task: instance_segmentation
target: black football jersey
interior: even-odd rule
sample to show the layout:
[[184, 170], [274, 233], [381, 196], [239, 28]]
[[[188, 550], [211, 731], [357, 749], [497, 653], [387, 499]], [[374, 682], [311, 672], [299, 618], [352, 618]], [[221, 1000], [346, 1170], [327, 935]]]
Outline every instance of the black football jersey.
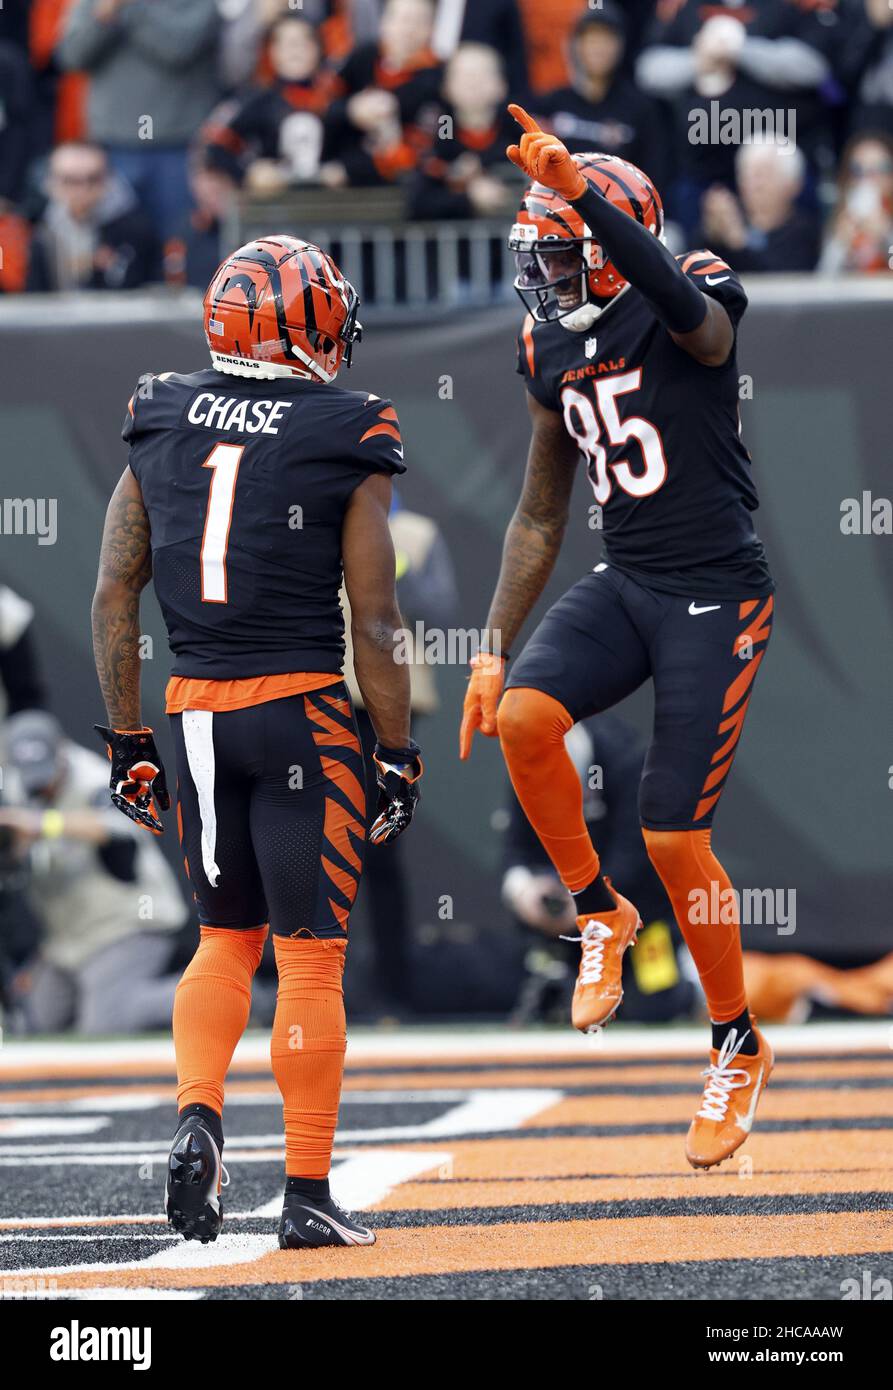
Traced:
[[352, 492], [371, 472], [402, 473], [405, 467], [396, 412], [389, 401], [364, 393], [298, 379], [256, 380], [237, 378], [210, 369], [186, 375], [168, 374], [141, 380], [128, 409], [122, 436], [130, 446], [130, 467], [139, 482], [150, 525], [154, 584], [168, 630], [175, 674], [192, 678], [229, 679], [296, 672], [340, 673], [344, 655], [343, 618], [338, 595], [342, 578], [341, 529]]
[[694, 251], [678, 258], [687, 274], [701, 290], [724, 305], [736, 330], [736, 346], [723, 366], [703, 366], [675, 343], [639, 293], [632, 286], [588, 331], [574, 332], [557, 322], [539, 324], [527, 317], [518, 339], [518, 369], [532, 395], [543, 405], [562, 413], [567, 429], [580, 446], [600, 514], [605, 562], [655, 588], [693, 598], [744, 599], [770, 593], [774, 586], [752, 516], [758, 505], [749, 455], [740, 438], [737, 327], [748, 301], [736, 274], [710, 251]]

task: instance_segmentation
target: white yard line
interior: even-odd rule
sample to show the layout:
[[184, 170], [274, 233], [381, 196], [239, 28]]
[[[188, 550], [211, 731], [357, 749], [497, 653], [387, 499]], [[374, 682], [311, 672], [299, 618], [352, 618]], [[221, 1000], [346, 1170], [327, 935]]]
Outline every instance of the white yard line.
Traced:
[[[557, 1058], [583, 1060], [596, 1057], [615, 1058], [657, 1053], [670, 1056], [704, 1052], [708, 1037], [706, 1027], [627, 1027], [621, 1024], [613, 1025], [595, 1038], [584, 1037], [571, 1030], [509, 1030], [504, 1028], [434, 1029], [405, 1027], [393, 1032], [356, 1029], [349, 1035], [348, 1062], [360, 1065], [367, 1060], [436, 1062], [459, 1058], [482, 1061], [534, 1056], [543, 1060]], [[157, 1064], [166, 1068], [174, 1065], [173, 1043], [164, 1038], [118, 1040], [61, 1040], [25, 1041], [7, 1039], [0, 1050], [0, 1079], [27, 1067], [58, 1067], [62, 1072], [83, 1065], [101, 1066], [107, 1063], [113, 1073], [116, 1064]], [[767, 1031], [777, 1052], [847, 1053], [854, 1050], [893, 1049], [893, 1024], [888, 1020], [767, 1026]], [[250, 1033], [241, 1040], [235, 1055], [237, 1063], [269, 1067], [269, 1039], [266, 1033]]]

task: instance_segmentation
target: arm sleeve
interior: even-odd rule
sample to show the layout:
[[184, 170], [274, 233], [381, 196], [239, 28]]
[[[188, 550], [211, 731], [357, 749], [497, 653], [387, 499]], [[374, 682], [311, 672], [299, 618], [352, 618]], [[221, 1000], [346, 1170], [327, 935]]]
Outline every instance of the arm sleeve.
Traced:
[[117, 19], [107, 22], [96, 21], [93, 14], [95, 0], [78, 0], [71, 11], [54, 55], [61, 68], [68, 70], [89, 70], [96, 66], [105, 54], [118, 43], [123, 31]]
[[697, 329], [705, 318], [706, 308], [697, 286], [683, 274], [674, 258], [658, 238], [589, 185], [586, 190], [573, 204], [620, 273], [648, 302], [658, 319], [671, 333], [687, 333]]

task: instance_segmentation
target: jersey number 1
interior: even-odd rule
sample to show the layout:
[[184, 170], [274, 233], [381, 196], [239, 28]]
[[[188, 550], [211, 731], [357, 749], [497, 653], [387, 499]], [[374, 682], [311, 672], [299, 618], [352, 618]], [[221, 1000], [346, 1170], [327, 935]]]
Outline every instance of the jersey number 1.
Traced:
[[235, 490], [240, 462], [245, 445], [216, 444], [202, 466], [211, 469], [212, 473], [200, 557], [202, 602], [227, 603], [227, 586], [226, 557], [233, 510]]

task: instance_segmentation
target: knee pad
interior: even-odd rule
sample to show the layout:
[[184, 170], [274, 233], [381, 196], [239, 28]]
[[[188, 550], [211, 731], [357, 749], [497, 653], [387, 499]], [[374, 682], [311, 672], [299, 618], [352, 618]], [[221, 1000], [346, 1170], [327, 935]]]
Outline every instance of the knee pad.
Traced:
[[680, 830], [690, 829], [694, 804], [690, 788], [682, 777], [667, 769], [646, 770], [641, 779], [639, 791], [639, 812], [642, 823], [665, 826], [678, 824]]
[[562, 743], [565, 735], [573, 725], [572, 717], [560, 702], [538, 690], [524, 687], [518, 687], [507, 690], [500, 703], [497, 714], [497, 726], [500, 743], [507, 757], [539, 757], [545, 745]]

